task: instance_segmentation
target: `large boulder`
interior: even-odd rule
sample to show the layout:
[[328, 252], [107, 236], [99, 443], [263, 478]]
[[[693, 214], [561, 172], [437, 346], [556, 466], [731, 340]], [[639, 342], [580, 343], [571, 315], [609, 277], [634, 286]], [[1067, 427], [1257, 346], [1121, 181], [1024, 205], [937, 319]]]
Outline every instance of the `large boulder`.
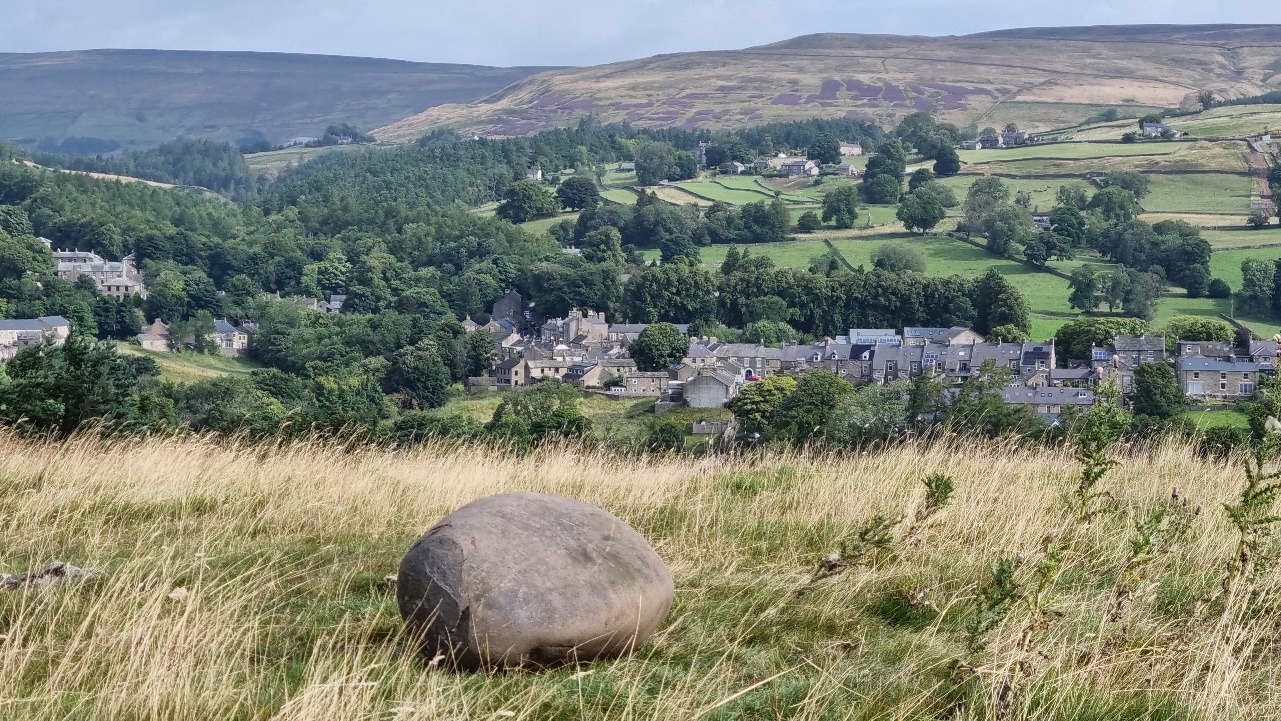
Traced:
[[413, 545], [402, 561], [397, 581], [397, 601], [408, 628], [429, 657], [442, 655], [457, 667], [471, 670], [553, 666], [621, 655], [642, 644], [664, 619], [673, 600], [673, 578], [661, 559], [641, 536], [613, 514], [571, 498], [518, 491], [489, 497], [468, 504], [442, 519]]

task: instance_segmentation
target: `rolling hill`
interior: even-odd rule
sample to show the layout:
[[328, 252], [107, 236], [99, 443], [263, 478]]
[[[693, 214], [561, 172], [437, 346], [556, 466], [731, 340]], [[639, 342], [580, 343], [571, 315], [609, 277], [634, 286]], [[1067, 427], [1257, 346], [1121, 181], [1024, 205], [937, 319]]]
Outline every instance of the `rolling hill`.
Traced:
[[440, 105], [376, 131], [382, 140], [408, 141], [435, 127], [455, 127], [492, 135], [520, 135], [564, 124], [593, 112], [604, 122], [628, 121], [643, 127], [735, 127], [814, 116], [859, 118], [891, 123], [914, 111], [928, 110], [960, 125], [998, 125], [1012, 121], [1035, 131], [1075, 124], [1109, 107], [1136, 116], [1150, 109], [1190, 105], [1198, 91], [1208, 89], [1227, 99], [1281, 88], [1281, 25], [1216, 26], [1114, 26], [1099, 28], [1033, 28], [955, 37], [819, 34], [743, 50], [671, 54], [599, 66], [552, 71], [534, 75], [479, 101]]
[[235, 142], [246, 137], [263, 137], [278, 144], [296, 136], [317, 136], [331, 123], [348, 122], [367, 128], [382, 126], [441, 103], [472, 102], [545, 68], [503, 68], [333, 56], [272, 53], [139, 50], [88, 50], [69, 52], [0, 55], [0, 138], [50, 146], [73, 138], [70, 149], [86, 152], [149, 146], [184, 137], [200, 137]]

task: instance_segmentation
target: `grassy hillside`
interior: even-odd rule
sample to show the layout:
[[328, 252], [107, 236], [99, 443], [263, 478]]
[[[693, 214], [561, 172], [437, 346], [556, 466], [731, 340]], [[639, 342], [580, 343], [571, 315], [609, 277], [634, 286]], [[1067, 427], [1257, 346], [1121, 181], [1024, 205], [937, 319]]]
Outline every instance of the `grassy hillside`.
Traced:
[[[278, 719], [282, 720], [500, 718], [529, 719], [1180, 719], [1273, 717], [1277, 703], [1277, 570], [1251, 577], [1225, 607], [1215, 595], [1237, 540], [1220, 504], [1235, 501], [1240, 469], [1198, 460], [1182, 447], [1135, 453], [1098, 486], [1115, 495], [1115, 511], [1081, 524], [1066, 504], [1080, 470], [1068, 453], [972, 444], [902, 448], [868, 456], [631, 460], [558, 448], [522, 459], [482, 450], [360, 451], [311, 444], [262, 451], [193, 439], [43, 445], [5, 436], [0, 443], [1, 572], [13, 573], [56, 559], [103, 570], [100, 578], [0, 593], [0, 681], [8, 719]], [[655, 637], [631, 657], [540, 674], [458, 675], [418, 660], [403, 634], [390, 575], [413, 540], [439, 518], [474, 498], [515, 489], [581, 497], [622, 517], [653, 543], [676, 577], [676, 604]], [[957, 489], [949, 504], [923, 522], [894, 524], [888, 549], [834, 577], [810, 584], [820, 557], [841, 550], [857, 562], [856, 542], [877, 517], [912, 519], [923, 506], [925, 474], [950, 473]], [[1002, 596], [993, 584], [993, 568], [1015, 568]], [[1169, 501], [1173, 485], [1187, 506]]]
[[1139, 117], [1152, 109], [1189, 105], [1197, 90], [1210, 89], [1222, 97], [1253, 95], [1278, 87], [1278, 63], [1281, 59], [1281, 26], [1148, 28], [1143, 26], [1106, 28], [1104, 33], [1034, 32], [940, 38], [841, 34], [814, 35], [745, 50], [672, 54], [594, 67], [547, 72], [530, 78], [474, 103], [442, 105], [393, 124], [376, 133], [382, 140], [408, 141], [437, 126], [456, 126], [496, 135], [518, 135], [572, 122], [590, 112], [608, 123], [626, 120], [643, 127], [735, 127], [814, 116], [864, 118], [890, 124], [912, 112], [927, 109], [958, 125], [1016, 123], [1038, 131], [1074, 125], [1110, 107], [1127, 117]]
[[133, 345], [122, 343], [117, 346], [121, 353], [131, 355], [146, 356], [156, 361], [160, 368], [162, 378], [182, 383], [201, 381], [229, 375], [247, 376], [257, 365], [250, 361], [227, 356], [199, 354], [192, 352], [176, 353], [148, 351]]
[[69, 138], [93, 138], [127, 147], [151, 146], [181, 137], [202, 137], [233, 142], [258, 133], [277, 144], [298, 136], [318, 137], [330, 123], [348, 122], [369, 128], [389, 123], [441, 103], [471, 102], [544, 68], [510, 68], [420, 63], [364, 58], [273, 53], [130, 50], [91, 50], [71, 52], [24, 54], [0, 52], [0, 139], [56, 142]]

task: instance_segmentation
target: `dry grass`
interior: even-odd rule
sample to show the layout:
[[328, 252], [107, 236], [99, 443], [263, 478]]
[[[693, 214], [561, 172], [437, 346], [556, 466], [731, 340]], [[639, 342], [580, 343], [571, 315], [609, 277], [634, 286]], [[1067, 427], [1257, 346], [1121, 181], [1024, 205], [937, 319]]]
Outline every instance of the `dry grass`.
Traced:
[[[1196, 599], [1213, 591], [1235, 541], [1220, 510], [1239, 484], [1236, 469], [1194, 461], [1185, 448], [1168, 447], [1130, 458], [1102, 484], [1116, 495], [1121, 511], [1085, 527], [1074, 526], [1063, 500], [1078, 471], [1067, 453], [972, 444], [903, 448], [871, 456], [674, 459], [625, 459], [562, 448], [520, 458], [475, 449], [399, 452], [304, 445], [264, 450], [199, 440], [93, 441], [48, 445], [0, 436], [0, 570], [11, 572], [54, 559], [104, 569], [100, 579], [0, 594], [0, 716], [9, 719], [70, 719], [855, 718], [996, 718], [993, 690], [1022, 662], [1006, 718], [1261, 718], [1278, 707], [1276, 574], [1256, 578], [1255, 604], [1195, 620]], [[455, 675], [420, 663], [401, 639], [393, 589], [383, 580], [415, 537], [452, 508], [484, 495], [518, 489], [566, 494], [606, 507], [638, 528], [667, 560], [677, 580], [677, 602], [663, 630], [633, 658], [547, 674]], [[1072, 551], [1050, 593], [1051, 623], [1034, 629], [1026, 610], [1015, 610], [990, 634], [985, 650], [967, 651], [964, 629], [977, 585], [997, 559], [1023, 553], [1035, 562], [1043, 537], [1068, 537]], [[805, 597], [795, 597], [820, 554], [829, 553], [875, 513], [910, 513], [922, 500], [921, 478], [928, 472], [949, 472], [958, 485], [955, 499], [898, 558], [831, 578]], [[1102, 620], [1125, 555], [1132, 517], [1169, 497], [1172, 484], [1205, 509], [1185, 543], [1155, 560], [1119, 624]], [[976, 677], [954, 686], [955, 661], [976, 665]], [[926, 588], [935, 612], [904, 600]], [[1027, 632], [1029, 652], [1017, 650]]]

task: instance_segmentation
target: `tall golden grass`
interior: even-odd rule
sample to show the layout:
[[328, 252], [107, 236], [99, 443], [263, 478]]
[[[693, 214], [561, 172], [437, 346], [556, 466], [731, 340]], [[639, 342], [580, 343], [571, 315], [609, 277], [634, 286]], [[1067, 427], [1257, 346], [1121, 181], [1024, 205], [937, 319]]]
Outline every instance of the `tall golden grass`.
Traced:
[[[1276, 573], [1251, 578], [1252, 593], [1224, 609], [1206, 610], [1237, 540], [1220, 509], [1239, 489], [1240, 472], [1232, 465], [1203, 462], [1177, 444], [1132, 453], [1101, 484], [1116, 496], [1118, 512], [1077, 527], [1065, 503], [1078, 471], [1068, 452], [962, 441], [896, 448], [879, 454], [627, 458], [564, 447], [518, 457], [483, 448], [343, 449], [312, 443], [266, 448], [202, 439], [28, 441], [6, 433], [0, 436], [0, 571], [13, 573], [56, 559], [104, 570], [99, 578], [0, 592], [0, 719], [194, 719], [761, 718], [1275, 718], [1281, 705]], [[677, 602], [661, 632], [631, 657], [543, 674], [461, 675], [422, 662], [402, 638], [390, 575], [410, 543], [440, 516], [477, 497], [518, 489], [571, 495], [613, 511], [649, 538], [677, 578]], [[1045, 537], [1071, 533], [1073, 550], [1049, 593], [1044, 623], [1019, 606], [975, 650], [968, 649], [963, 628], [978, 586], [998, 559], [1023, 554], [1034, 561]], [[910, 514], [922, 500], [922, 476], [947, 472], [957, 484], [955, 499], [896, 559], [851, 570], [798, 597], [821, 554], [829, 553], [874, 514]], [[1134, 518], [1170, 496], [1172, 486], [1204, 509], [1184, 543], [1155, 559], [1119, 622], [1104, 619]]]

